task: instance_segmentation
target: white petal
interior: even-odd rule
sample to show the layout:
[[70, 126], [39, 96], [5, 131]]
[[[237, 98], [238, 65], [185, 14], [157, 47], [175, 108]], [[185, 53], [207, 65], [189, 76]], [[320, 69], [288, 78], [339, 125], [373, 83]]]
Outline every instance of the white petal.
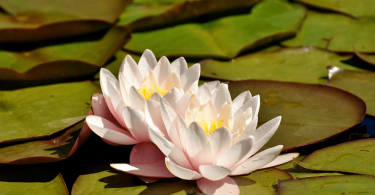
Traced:
[[194, 121], [193, 115], [199, 110], [201, 104], [200, 103], [199, 97], [195, 94], [192, 94], [188, 102], [187, 107], [185, 114], [185, 120], [187, 120], [189, 124]]
[[154, 92], [158, 91], [157, 90], [157, 86], [159, 86], [159, 84], [156, 77], [153, 72], [152, 70], [148, 70], [148, 74], [145, 77], [140, 87], [140, 88], [144, 89], [142, 88], [144, 87], [149, 90], [153, 89]]
[[163, 96], [173, 108], [174, 108], [179, 100], [183, 94], [183, 93], [180, 92], [182, 91], [176, 88], [171, 89], [168, 93]]
[[239, 175], [248, 174], [251, 172], [261, 168], [266, 165], [273, 161], [280, 153], [283, 147], [282, 145], [278, 145], [278, 146], [273, 147], [263, 151], [246, 160], [244, 163], [240, 164], [232, 169], [233, 170], [231, 174], [229, 175]]
[[178, 132], [180, 139], [183, 151], [186, 152], [186, 145], [185, 140], [186, 142], [186, 136], [187, 128], [188, 128], [183, 118], [179, 115], [178, 116]]
[[252, 109], [251, 107], [247, 109], [234, 121], [234, 125], [233, 127], [234, 129], [238, 129], [240, 131], [240, 135], [242, 133], [247, 125], [248, 124], [252, 121]]
[[181, 141], [179, 138], [178, 132], [176, 128], [177, 124], [177, 115], [174, 110], [165, 98], [161, 98], [160, 100], [161, 110], [160, 108], [162, 118], [167, 132], [168, 134], [168, 136], [173, 144], [177, 146], [180, 150], [184, 150], [182, 148]]
[[256, 127], [258, 122], [258, 118], [256, 115], [253, 120], [246, 126], [244, 130], [240, 135], [239, 139], [237, 140], [239, 141], [250, 136], [250, 135], [254, 135], [255, 133]]
[[127, 103], [128, 105], [129, 91], [131, 86], [122, 73], [119, 73], [119, 78], [120, 90], [122, 98], [126, 106]]
[[212, 181], [205, 178], [200, 178], [202, 179], [197, 180], [197, 185], [200, 190], [205, 194], [212, 195], [238, 195], [240, 194], [240, 190], [236, 182], [230, 177], [225, 177], [224, 179], [216, 181]]
[[121, 127], [121, 125], [117, 120], [112, 114], [110, 111], [106, 102], [103, 95], [101, 94], [94, 94], [92, 97], [92, 102], [91, 100], [92, 106], [92, 108], [94, 115], [99, 116], [108, 120], [118, 126]]
[[151, 100], [161, 103], [160, 102], [160, 98], [164, 96], [161, 96], [161, 94], [157, 92], [154, 92], [150, 98], [148, 99]]
[[238, 138], [239, 140], [239, 130], [237, 129], [233, 129], [232, 131], [231, 129], [232, 139], [232, 145], [233, 145], [239, 141]]
[[182, 74], [180, 78], [181, 80], [181, 85], [182, 89], [186, 92], [195, 81], [199, 80], [200, 72], [200, 64], [195, 64], [192, 66]]
[[181, 88], [181, 84], [179, 76], [178, 77], [177, 73], [173, 72], [172, 73], [168, 75], [160, 85], [160, 88], [163, 90], [168, 90], [168, 91], [174, 88], [182, 89]]
[[255, 95], [257, 96], [252, 97], [246, 102], [245, 102], [243, 106], [238, 109], [234, 114], [234, 117], [235, 119], [241, 115], [244, 111], [250, 107], [251, 107], [253, 112], [252, 114], [253, 118], [254, 116], [258, 116], [259, 109], [260, 105], [260, 100], [259, 95]]
[[200, 121], [204, 120], [209, 124], [211, 120], [214, 121], [217, 119], [217, 112], [214, 105], [212, 101], [209, 101], [207, 104], [203, 105], [201, 105], [198, 111], [198, 112], [195, 113], [193, 117], [194, 121]]
[[199, 168], [199, 170], [203, 177], [212, 181], [215, 181], [220, 180], [224, 178], [230, 174], [231, 173], [231, 169], [228, 168], [223, 166], [213, 165], [201, 165]]
[[150, 141], [149, 139], [148, 132], [147, 123], [146, 123], [144, 114], [142, 111], [126, 106], [123, 110], [123, 114], [125, 122], [130, 132], [137, 140], [144, 141]]
[[213, 102], [216, 108], [216, 110], [220, 110], [225, 103], [228, 102], [232, 102], [232, 100], [228, 89], [228, 85], [226, 84], [220, 84], [220, 87], [219, 85], [217, 93], [216, 95], [214, 100], [213, 98]]
[[206, 104], [211, 98], [211, 93], [209, 88], [207, 84], [205, 83], [204, 82], [203, 87], [201, 87], [197, 95], [198, 95], [198, 96], [200, 100], [201, 104]]
[[158, 147], [164, 154], [166, 156], [181, 166], [188, 169], [192, 169], [192, 167], [189, 161], [186, 157], [184, 153], [172, 143], [169, 141], [159, 133], [157, 131], [153, 130], [149, 126], [149, 135], [150, 139], [154, 144], [158, 146]]
[[110, 164], [111, 167], [118, 170], [131, 174], [139, 176], [151, 177], [160, 178], [174, 178], [175, 176], [171, 173], [169, 171], [166, 167], [164, 162], [160, 162], [158, 163], [135, 164], [130, 164], [120, 163]]
[[143, 79], [143, 77], [139, 69], [139, 68], [133, 58], [129, 55], [127, 55], [124, 59], [121, 66], [120, 71], [120, 73], [122, 73], [130, 84], [131, 85], [135, 86], [136, 88], [140, 88], [140, 84], [142, 83]]
[[234, 123], [234, 118], [231, 111], [232, 111], [232, 104], [229, 102], [226, 104], [219, 110], [218, 115], [217, 121], [223, 121], [222, 124], [222, 126], [225, 126], [229, 128], [229, 129], [233, 129]]
[[162, 83], [167, 76], [172, 73], [172, 69], [169, 60], [164, 56], [159, 59], [159, 60], [153, 71], [154, 72], [157, 79], [158, 83]]
[[212, 132], [214, 133], [212, 133], [209, 137], [209, 140], [211, 145], [213, 156], [213, 163], [215, 163], [220, 156], [228, 149], [231, 147], [232, 143], [232, 136], [230, 130], [226, 127], [221, 127]]
[[127, 126], [126, 125], [123, 118], [122, 113], [123, 108], [126, 106], [124, 101], [123, 101], [121, 96], [118, 91], [119, 90], [112, 85], [114, 85], [111, 81], [107, 81], [107, 86], [109, 97], [111, 101], [113, 108], [116, 113], [112, 113], [120, 124], [123, 126]]
[[[207, 85], [209, 89], [211, 94], [212, 94], [215, 89], [220, 85], [220, 81], [216, 80], [217, 81], [212, 81], [204, 83], [205, 84]], [[198, 91], [202, 90], [200, 89], [203, 88], [204, 85], [200, 85], [198, 89]]]
[[129, 106], [136, 109], [143, 111], [144, 109], [145, 104], [145, 100], [144, 98], [138, 90], [133, 86], [130, 88], [129, 95], [129, 101], [128, 99], [129, 105], [127, 106]]
[[249, 136], [249, 137], [242, 140], [238, 142], [231, 147], [221, 155], [216, 164], [217, 165], [226, 167], [231, 168], [237, 164], [241, 159], [247, 155], [250, 151], [254, 142], [254, 138], [253, 136]]
[[86, 122], [92, 131], [95, 133], [100, 137], [114, 143], [124, 145], [131, 145], [135, 144], [139, 142], [131, 135], [125, 130], [115, 125], [109, 121], [105, 119], [98, 116], [92, 115], [86, 117]]
[[160, 108], [160, 104], [159, 103], [152, 100], [148, 100], [146, 101], [145, 112], [145, 118], [148, 125], [164, 134], [166, 136], [168, 135], [164, 123], [162, 119]]
[[190, 92], [192, 94], [197, 94], [198, 92], [198, 84], [199, 80], [195, 80], [197, 81], [193, 82], [193, 84], [192, 84], [186, 88], [187, 89], [182, 91], [186, 92]]
[[188, 68], [186, 60], [182, 57], [178, 58], [171, 63], [172, 72], [176, 72], [180, 77]]
[[153, 70], [157, 63], [155, 56], [152, 52], [151, 50], [146, 49], [142, 55], [138, 64], [138, 67], [142, 76], [142, 81], [146, 75], [148, 71], [149, 70]]
[[109, 96], [107, 86], [108, 78], [112, 78], [113, 80], [117, 80], [115, 76], [108, 70], [104, 68], [101, 68], [100, 71], [100, 84], [104, 97], [107, 98]]
[[201, 126], [199, 125], [195, 122], [192, 122], [188, 128], [186, 135], [186, 150], [192, 163], [194, 170], [198, 170], [199, 166], [204, 165], [211, 165], [212, 163], [212, 153], [211, 146], [207, 137], [207, 136]]
[[277, 166], [288, 162], [299, 156], [299, 153], [286, 153], [288, 154], [283, 154], [276, 157], [273, 161], [262, 167], [263, 168], [267, 168]]
[[186, 92], [181, 96], [180, 97], [180, 98], [174, 107], [175, 110], [177, 114], [180, 114], [181, 116], [185, 116], [188, 103], [191, 95], [190, 92]]
[[251, 95], [250, 91], [245, 91], [240, 94], [234, 99], [232, 105], [233, 103], [233, 113], [234, 113], [248, 101], [249, 101], [252, 96]]
[[182, 167], [175, 163], [170, 159], [166, 157], [165, 159], [165, 163], [168, 169], [171, 173], [177, 177], [178, 177], [185, 180], [196, 180], [202, 178], [202, 176], [197, 172], [193, 170]]

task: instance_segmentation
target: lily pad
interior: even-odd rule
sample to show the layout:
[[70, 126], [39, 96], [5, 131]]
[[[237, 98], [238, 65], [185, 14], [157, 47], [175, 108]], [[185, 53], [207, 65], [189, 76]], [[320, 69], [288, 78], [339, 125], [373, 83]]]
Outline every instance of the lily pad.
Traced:
[[374, 13], [375, 5], [372, 0], [358, 0], [354, 1], [350, 0], [339, 0], [341, 1], [333, 0], [296, 0], [299, 2], [312, 6], [316, 7], [330, 10], [346, 14], [353, 17], [368, 16], [375, 16]]
[[[80, 122], [69, 129], [61, 135], [55, 138], [49, 140], [37, 141], [33, 141], [21, 144], [14, 145], [0, 148], [0, 163], [7, 164], [15, 164], [19, 165], [24, 164], [32, 164], [52, 162], [60, 161], [69, 157], [83, 144], [92, 133], [86, 123]], [[89, 116], [93, 113], [90, 111]]]
[[116, 21], [118, 17], [130, 1], [128, 0], [113, 0], [106, 2], [99, 0], [82, 0], [78, 1], [72, 0], [57, 1], [39, 0], [28, 1], [24, 0], [15, 1], [9, 0], [0, 0], [0, 7], [8, 14], [0, 13], [0, 42], [21, 42], [46, 40], [78, 35], [93, 32], [107, 28]]
[[280, 181], [278, 185], [278, 195], [316, 195], [339, 194], [352, 195], [361, 194], [366, 195], [375, 194], [375, 189], [372, 187], [375, 181], [375, 177], [363, 175], [345, 175], [341, 176], [332, 176], [318, 177], [298, 179]]
[[253, 95], [260, 94], [259, 126], [277, 116], [282, 116], [281, 124], [276, 132], [268, 143], [263, 148], [269, 148], [278, 145], [283, 145], [285, 151], [323, 141], [342, 133], [355, 125], [360, 124], [366, 112], [366, 105], [360, 98], [348, 92], [333, 87], [315, 84], [308, 84], [285, 82], [254, 80], [230, 82], [229, 87], [231, 97], [235, 97], [245, 90], [249, 90]]
[[28, 140], [51, 135], [83, 120], [90, 109], [91, 104], [90, 98], [92, 95], [101, 91], [99, 87], [90, 81], [78, 82], [73, 83], [59, 84], [29, 88], [12, 91], [0, 91], [0, 143], [7, 142], [12, 142], [22, 140]]
[[191, 1], [183, 0], [136, 0], [123, 11], [117, 23], [119, 25], [124, 25], [136, 31], [139, 30], [143, 30], [164, 25], [171, 24], [197, 17], [201, 15], [214, 13], [223, 11], [239, 9], [239, 8], [250, 7], [261, 0], [250, 0], [246, 1], [240, 0], [231, 0], [233, 1], [219, 0], [214, 1], [200, 0]]
[[354, 67], [343, 63], [341, 61], [351, 58], [353, 56], [341, 56], [334, 53], [312, 47], [302, 47], [300, 48], [288, 48], [280, 49], [275, 51], [259, 52], [239, 57], [230, 61], [221, 61], [210, 59], [201, 61], [201, 76], [209, 78], [234, 81], [238, 80], [257, 79], [267, 80], [286, 81], [308, 83], [326, 83], [328, 76], [326, 66], [333, 65], [340, 67], [350, 69], [358, 69]]
[[313, 11], [309, 11], [300, 31], [298, 32], [296, 37], [282, 42], [283, 45], [292, 47], [308, 45], [315, 46], [337, 52], [353, 52], [353, 48], [361, 52], [375, 52], [375, 45], [371, 43], [375, 42], [373, 34], [375, 30], [375, 20], [371, 17], [363, 17], [356, 19], [339, 14], [329, 13], [322, 13]]
[[357, 52], [359, 51], [354, 50], [356, 55], [361, 59], [366, 62], [370, 64], [375, 65], [375, 55], [368, 54]]
[[138, 53], [142, 53], [146, 49], [151, 49], [157, 57], [165, 56], [172, 57], [178, 57], [182, 56], [202, 59], [203, 58], [212, 57], [226, 59], [230, 59], [247, 50], [279, 40], [289, 37], [295, 34], [301, 23], [305, 15], [305, 10], [300, 4], [290, 3], [286, 0], [264, 0], [254, 6], [250, 14], [239, 15], [226, 17], [205, 23], [191, 23], [145, 32], [132, 33], [133, 38], [123, 47], [127, 50]]
[[6, 195], [27, 195], [31, 194], [46, 195], [70, 195], [66, 187], [63, 179], [61, 175], [56, 170], [45, 165], [39, 165], [17, 166], [12, 166], [8, 165], [0, 168], [0, 193]]
[[38, 48], [33, 50], [29, 50], [18, 52], [0, 50], [0, 61], [2, 62], [0, 66], [0, 80], [15, 81], [29, 81], [52, 80], [58, 80], [91, 75], [98, 71], [100, 67], [104, 65], [107, 60], [112, 57], [119, 48], [124, 44], [126, 40], [125, 38], [129, 35], [125, 29], [121, 27], [114, 27], [109, 30], [95, 39], [84, 40], [56, 45], [52, 45]]
[[331, 76], [327, 84], [345, 90], [354, 94], [364, 100], [367, 106], [367, 114], [375, 116], [375, 90], [374, 92], [375, 84], [375, 72], [365, 71], [359, 71], [340, 69], [331, 67], [329, 70], [331, 72]]
[[307, 169], [327, 171], [337, 171], [355, 173], [371, 175], [375, 175], [375, 139], [363, 139], [344, 143], [319, 150], [306, 157], [303, 161], [297, 163]]

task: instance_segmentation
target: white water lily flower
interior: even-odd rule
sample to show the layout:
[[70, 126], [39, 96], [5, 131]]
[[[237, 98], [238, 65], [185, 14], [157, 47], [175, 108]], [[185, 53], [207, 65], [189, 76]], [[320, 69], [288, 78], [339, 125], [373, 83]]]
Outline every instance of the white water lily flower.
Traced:
[[160, 114], [160, 97], [167, 99], [177, 112], [183, 113], [189, 99], [190, 95], [198, 93], [198, 81], [200, 74], [200, 65], [196, 64], [188, 68], [185, 58], [181, 57], [170, 63], [166, 57], [161, 57], [158, 63], [153, 53], [149, 50], [146, 50], [141, 57], [138, 65], [128, 54], [124, 59], [120, 69], [118, 80], [111, 72], [103, 67], [100, 72], [100, 83], [103, 94], [95, 94], [92, 98], [92, 104], [94, 115], [86, 118], [87, 123], [93, 132], [100, 136], [106, 142], [113, 145], [131, 145], [136, 144], [131, 152], [130, 159], [130, 163], [151, 163], [160, 161], [164, 161], [164, 156], [154, 144], [150, 140], [148, 132], [148, 124], [165, 136], [168, 136], [165, 126]]
[[170, 140], [150, 126], [149, 131], [150, 138], [166, 156], [165, 165], [158, 163], [146, 166], [139, 164], [110, 164], [114, 168], [134, 175], [161, 178], [176, 177], [187, 180], [197, 180], [197, 185], [204, 193], [218, 195], [239, 194], [239, 188], [234, 180], [230, 176], [249, 174], [253, 171], [285, 163], [298, 156], [298, 153], [279, 155], [282, 149], [282, 144], [257, 153], [269, 140], [278, 128], [281, 120], [280, 115], [257, 128], [259, 106], [260, 102], [259, 96], [252, 97], [249, 91], [243, 92], [232, 101], [227, 84], [220, 84], [217, 88], [215, 83], [209, 83], [200, 87], [198, 94], [191, 95], [187, 108], [183, 116], [176, 112], [165, 97], [160, 99], [161, 113], [165, 126], [170, 130], [169, 135], [174, 135]]

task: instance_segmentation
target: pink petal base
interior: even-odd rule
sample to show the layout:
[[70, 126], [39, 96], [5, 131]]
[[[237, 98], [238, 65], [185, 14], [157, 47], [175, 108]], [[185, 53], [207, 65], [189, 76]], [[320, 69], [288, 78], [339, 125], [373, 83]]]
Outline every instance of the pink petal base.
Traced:
[[222, 179], [217, 181], [212, 181], [204, 178], [197, 180], [197, 185], [201, 191], [208, 195], [238, 195], [240, 194], [240, 190], [236, 182], [230, 177], [226, 177]]

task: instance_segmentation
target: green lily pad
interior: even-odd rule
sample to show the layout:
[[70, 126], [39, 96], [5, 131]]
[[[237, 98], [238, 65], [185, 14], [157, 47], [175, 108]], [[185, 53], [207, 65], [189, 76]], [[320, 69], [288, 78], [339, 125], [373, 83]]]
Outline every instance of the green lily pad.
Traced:
[[359, 51], [354, 50], [356, 55], [361, 59], [366, 62], [370, 64], [375, 65], [375, 55], [368, 54], [357, 52]]
[[308, 45], [315, 46], [337, 52], [353, 52], [353, 48], [361, 52], [375, 52], [375, 45], [371, 43], [375, 42], [373, 34], [375, 30], [375, 20], [371, 17], [363, 17], [356, 19], [339, 14], [327, 13], [322, 13], [313, 11], [309, 11], [300, 31], [298, 32], [296, 37], [282, 42], [283, 45], [292, 47]]
[[0, 91], [0, 143], [34, 139], [40, 137], [44, 137], [62, 130], [83, 120], [90, 109], [91, 104], [90, 98], [93, 94], [101, 92], [100, 88], [96, 85], [89, 81], [82, 82], [59, 84], [21, 89], [13, 91]]
[[89, 128], [84, 122], [80, 122], [69, 129], [61, 135], [55, 138], [49, 140], [37, 141], [33, 141], [21, 144], [14, 145], [0, 148], [0, 163], [7, 164], [14, 164], [18, 165], [25, 164], [32, 164], [54, 162], [63, 160], [71, 156], [87, 139], [92, 133], [92, 132]]
[[209, 78], [234, 81], [238, 80], [257, 79], [267, 80], [286, 81], [308, 83], [325, 83], [328, 77], [327, 66], [335, 64], [335, 66], [351, 69], [358, 69], [339, 61], [348, 60], [352, 56], [341, 56], [334, 53], [312, 47], [302, 47], [300, 48], [286, 48], [273, 51], [263, 52], [259, 52], [239, 57], [230, 61], [221, 61], [210, 59], [201, 61], [201, 76]]
[[41, 195], [70, 195], [66, 187], [63, 179], [61, 175], [56, 170], [45, 165], [39, 165], [17, 166], [9, 166], [0, 167], [0, 194], [9, 195], [32, 195], [36, 194]]
[[130, 1], [128, 0], [114, 0], [106, 2], [99, 0], [82, 0], [78, 1], [72, 0], [57, 1], [39, 0], [28, 1], [24, 0], [15, 1], [9, 0], [0, 0], [0, 7], [8, 14], [0, 13], [0, 42], [21, 42], [46, 40], [78, 35], [93, 32], [107, 28], [116, 21], [118, 17]]
[[182, 57], [203, 58], [212, 57], [226, 59], [230, 59], [245, 51], [274, 41], [281, 40], [295, 34], [301, 23], [305, 15], [305, 10], [300, 4], [290, 3], [286, 0], [264, 0], [254, 6], [251, 13], [249, 14], [226, 17], [205, 23], [190, 23], [162, 29], [145, 32], [132, 33], [132, 38], [124, 47], [126, 50], [138, 53], [142, 53], [146, 49], [151, 49], [157, 57], [165, 56], [172, 57]]
[[349, 15], [350, 16], [356, 17], [365, 16], [375, 16], [374, 13], [375, 5], [372, 0], [358, 0], [354, 1], [350, 0], [339, 0], [341, 1], [333, 0], [296, 0], [299, 2], [312, 6], [316, 7], [330, 10], [338, 12]]
[[200, 0], [189, 1], [185, 0], [136, 0], [123, 11], [117, 23], [119, 25], [124, 25], [131, 28], [133, 30], [137, 31], [179, 22], [179, 21], [183, 21], [188, 19], [195, 18], [201, 15], [214, 13], [229, 10], [233, 10], [246, 7], [250, 7], [261, 0], [250, 0], [246, 1], [240, 0], [233, 0], [229, 2], [225, 0], [218, 0], [214, 1]]
[[69, 78], [79, 77], [91, 75], [98, 71], [100, 67], [104, 65], [107, 60], [112, 57], [115, 53], [124, 43], [129, 35], [125, 29], [121, 27], [113, 27], [104, 34], [95, 39], [60, 44], [42, 47], [28, 51], [16, 52], [0, 50], [0, 61], [2, 62], [0, 66], [0, 80], [13, 81], [28, 81], [55, 80], [53, 81]]
[[368, 71], [359, 71], [340, 69], [336, 69], [329, 80], [327, 84], [345, 90], [354, 94], [364, 100], [367, 106], [367, 114], [375, 116], [375, 93], [373, 89], [375, 88], [375, 73]]
[[309, 178], [288, 180], [284, 180], [279, 182], [278, 187], [278, 195], [322, 195], [335, 194], [339, 195], [343, 194], [348, 195], [355, 195], [359, 194], [364, 195], [368, 195], [375, 194], [375, 189], [372, 187], [375, 181], [375, 177], [362, 175], [343, 175], [341, 176], [330, 176]]
[[306, 157], [303, 161], [297, 163], [307, 169], [327, 171], [337, 171], [355, 173], [371, 175], [375, 175], [375, 156], [374, 158], [375, 150], [375, 139], [363, 139], [344, 143], [319, 150]]
[[[146, 184], [140, 180], [135, 176], [116, 170], [105, 164], [97, 164], [89, 167], [80, 175], [73, 186], [72, 195], [92, 195], [90, 194], [102, 195], [106, 194], [117, 195], [123, 194], [132, 195], [140, 194], [145, 195], [160, 195], [164, 194], [185, 195], [193, 195], [198, 193], [203, 194], [197, 187], [194, 181], [188, 181], [177, 178], [171, 179], [163, 179], [157, 182], [149, 184]], [[246, 176], [242, 176], [232, 177], [239, 186], [242, 195], [243, 194], [255, 193], [258, 195], [273, 195], [276, 191], [275, 185], [279, 179], [290, 179], [292, 178], [287, 172], [274, 168], [267, 169], [256, 171]]]
[[229, 82], [229, 89], [232, 97], [235, 97], [245, 90], [249, 90], [254, 95], [260, 94], [260, 99], [259, 126], [277, 116], [282, 116], [282, 118], [280, 126], [269, 142], [263, 148], [269, 148], [278, 145], [283, 145], [285, 151], [319, 142], [328, 139], [345, 131], [361, 122], [366, 112], [366, 105], [360, 98], [348, 92], [333, 87], [315, 84], [307, 84], [287, 82], [268, 81], [256, 80], [249, 80], [245, 81]]

